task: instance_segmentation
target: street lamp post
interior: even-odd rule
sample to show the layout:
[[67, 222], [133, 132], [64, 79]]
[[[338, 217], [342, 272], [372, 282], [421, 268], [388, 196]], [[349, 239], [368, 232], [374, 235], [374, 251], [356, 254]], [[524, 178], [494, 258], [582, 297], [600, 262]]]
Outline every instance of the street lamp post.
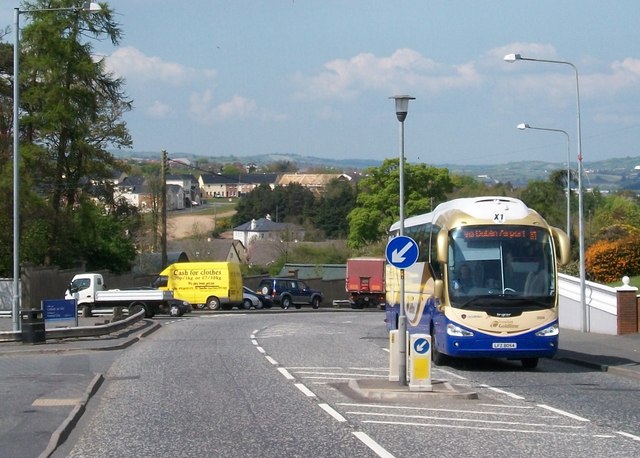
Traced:
[[577, 67], [569, 61], [563, 61], [529, 58], [523, 57], [519, 54], [509, 54], [504, 57], [505, 61], [511, 63], [518, 61], [527, 61], [566, 65], [571, 66], [575, 73], [577, 109], [577, 140], [578, 178], [579, 242], [580, 295], [582, 310], [582, 323], [581, 328], [582, 332], [588, 332], [588, 326], [586, 301], [585, 260], [584, 231], [583, 198], [583, 191], [582, 178], [583, 172], [581, 140], [580, 94], [579, 89], [579, 76]]
[[[395, 100], [395, 106], [397, 118], [400, 124], [400, 142], [399, 175], [399, 235], [404, 236], [404, 162], [405, 158], [404, 149], [404, 124], [408, 111], [409, 101], [416, 98], [406, 95], [397, 95], [390, 98]], [[405, 274], [404, 269], [400, 269], [400, 312], [398, 320], [398, 328], [399, 370], [398, 372], [400, 385], [406, 385], [406, 324], [405, 301]]]
[[529, 129], [547, 131], [564, 133], [566, 137], [567, 141], [567, 155], [566, 178], [567, 210], [567, 214], [566, 229], [568, 238], [570, 243], [571, 234], [570, 217], [570, 193], [571, 189], [570, 184], [570, 139], [569, 135], [566, 131], [559, 129], [537, 127], [531, 126], [525, 123], [521, 123], [516, 127], [521, 130]]
[[20, 14], [27, 13], [36, 13], [48, 11], [86, 11], [92, 13], [97, 13], [102, 9], [98, 3], [90, 2], [85, 2], [82, 7], [58, 8], [50, 8], [30, 10], [22, 10], [14, 7], [14, 19], [13, 94], [13, 234], [13, 298], [12, 305], [13, 331], [19, 331], [21, 327], [19, 317], [21, 306], [20, 281], [20, 264], [19, 259], [20, 251], [19, 247], [20, 239], [19, 211], [20, 197], [19, 162], [20, 157], [19, 146], [19, 99], [20, 95], [19, 86], [20, 28]]

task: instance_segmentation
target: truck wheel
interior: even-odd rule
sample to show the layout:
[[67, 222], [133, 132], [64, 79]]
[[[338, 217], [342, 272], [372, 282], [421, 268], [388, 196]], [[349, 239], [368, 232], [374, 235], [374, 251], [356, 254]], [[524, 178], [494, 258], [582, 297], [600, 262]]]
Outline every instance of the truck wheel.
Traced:
[[217, 297], [213, 296], [207, 299], [207, 306], [212, 310], [219, 310], [221, 306], [220, 301]]
[[131, 316], [136, 314], [143, 310], [144, 310], [145, 314], [145, 317], [148, 317], [148, 312], [146, 307], [143, 303], [137, 302], [138, 303], [134, 303], [129, 306], [129, 315]]
[[252, 304], [251, 300], [249, 299], [244, 299], [242, 305], [243, 309], [248, 310], [251, 308]]
[[321, 301], [320, 302], [320, 298], [316, 296], [312, 300], [312, 305], [313, 309], [318, 309]]
[[81, 308], [82, 316], [86, 318], [92, 317], [92, 313], [91, 308], [89, 305], [82, 305]]

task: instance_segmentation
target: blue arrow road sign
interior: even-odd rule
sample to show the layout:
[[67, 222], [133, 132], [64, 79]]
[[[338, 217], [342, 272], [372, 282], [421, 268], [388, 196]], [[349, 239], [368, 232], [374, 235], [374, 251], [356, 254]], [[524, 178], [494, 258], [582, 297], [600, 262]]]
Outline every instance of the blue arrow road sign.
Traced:
[[388, 262], [397, 268], [403, 269], [412, 266], [417, 260], [419, 251], [417, 243], [412, 238], [405, 236], [397, 236], [389, 241], [386, 248], [386, 257]]
[[415, 340], [414, 345], [414, 351], [418, 354], [426, 354], [429, 350], [430, 345], [427, 339], [421, 338], [419, 338]]

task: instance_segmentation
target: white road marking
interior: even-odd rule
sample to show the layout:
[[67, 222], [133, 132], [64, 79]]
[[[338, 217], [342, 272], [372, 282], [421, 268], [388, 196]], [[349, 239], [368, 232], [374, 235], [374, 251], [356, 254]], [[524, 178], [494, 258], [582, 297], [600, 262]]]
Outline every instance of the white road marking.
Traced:
[[363, 377], [378, 378], [386, 379], [388, 376], [371, 374], [351, 373], [339, 373], [323, 372], [309, 371], [295, 370], [296, 374], [309, 375], [314, 374], [319, 376], [323, 375], [328, 376], [352, 376]]
[[308, 397], [316, 397], [315, 393], [314, 393], [305, 386], [304, 384], [300, 383], [296, 383], [295, 386]]
[[437, 423], [426, 423], [404, 422], [378, 421], [372, 420], [363, 420], [363, 423], [382, 424], [406, 426], [414, 426], [434, 428], [466, 429], [486, 431], [505, 432], [511, 432], [533, 434], [542, 434], [551, 436], [556, 435], [583, 437], [602, 437], [586, 434], [573, 433], [542, 430], [514, 429], [510, 428], [494, 428], [475, 426], [453, 425], [444, 425]]
[[[338, 405], [349, 407], [376, 408], [391, 410], [427, 411], [432, 412], [460, 413], [461, 414], [476, 414], [485, 416], [488, 415], [498, 415], [510, 417], [523, 417], [530, 418], [534, 417], [530, 412], [524, 413], [502, 412], [456, 409], [434, 408], [407, 406], [400, 406], [376, 404], [343, 403], [338, 403]], [[541, 418], [558, 418], [555, 416], [537, 416]], [[500, 406], [498, 407], [510, 408], [517, 406]], [[533, 409], [533, 407], [527, 407], [527, 409]]]
[[278, 365], [278, 362], [274, 359], [271, 357], [267, 355], [265, 356], [268, 361], [273, 365]]
[[256, 348], [260, 353], [265, 354], [266, 354], [266, 352], [261, 346], [257, 346]]
[[478, 386], [483, 387], [498, 393], [504, 394], [514, 399], [522, 400], [526, 399], [524, 397], [514, 394], [485, 384], [481, 384]]
[[539, 408], [540, 407], [556, 413], [562, 415], [566, 416], [573, 419], [584, 422], [589, 422], [590, 420], [570, 413], [562, 410], [558, 409], [542, 404], [537, 404]]
[[284, 368], [280, 367], [276, 369], [286, 378], [290, 380], [292, 380], [295, 378]]
[[[360, 412], [351, 411], [346, 414], [357, 415], [365, 415], [375, 417], [381, 417], [402, 418], [422, 420], [433, 420], [457, 422], [464, 422], [497, 425], [505, 424], [509, 425], [529, 427], [547, 427], [551, 425], [541, 423], [534, 423], [494, 420], [487, 420], [464, 418], [443, 417], [416, 415], [403, 415], [386, 413]], [[578, 429], [583, 429], [585, 426], [571, 425], [552, 425], [552, 427], [555, 428]]]
[[620, 431], [617, 431], [617, 433], [625, 437], [631, 438], [631, 439], [636, 441], [640, 441], [640, 437], [632, 434]]
[[318, 403], [319, 407], [321, 408], [335, 419], [340, 422], [346, 422], [346, 419], [339, 413], [327, 404], [325, 403]]
[[372, 439], [364, 432], [353, 432], [354, 436], [355, 436], [368, 447], [378, 456], [382, 458], [394, 458], [394, 456]]
[[460, 379], [466, 380], [466, 377], [464, 377], [453, 372], [439, 368], [434, 368], [434, 371], [439, 371], [454, 377]]

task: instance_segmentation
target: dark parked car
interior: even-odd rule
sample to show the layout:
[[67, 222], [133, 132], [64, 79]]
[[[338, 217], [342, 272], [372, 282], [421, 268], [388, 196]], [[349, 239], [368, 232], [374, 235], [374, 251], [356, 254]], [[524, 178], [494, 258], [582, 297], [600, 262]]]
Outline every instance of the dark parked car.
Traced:
[[268, 300], [277, 305], [280, 305], [283, 309], [287, 309], [293, 304], [296, 309], [300, 309], [302, 304], [311, 304], [314, 309], [318, 308], [323, 298], [322, 292], [309, 288], [304, 281], [293, 278], [265, 278], [260, 283], [256, 291], [262, 294]]

